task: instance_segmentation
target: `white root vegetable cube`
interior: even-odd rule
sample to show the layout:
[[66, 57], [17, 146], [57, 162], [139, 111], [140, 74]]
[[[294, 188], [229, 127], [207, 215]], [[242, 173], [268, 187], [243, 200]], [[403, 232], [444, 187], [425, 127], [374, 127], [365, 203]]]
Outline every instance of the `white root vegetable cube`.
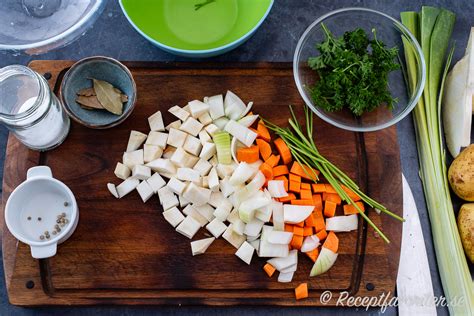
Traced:
[[250, 246], [254, 247], [257, 253], [258, 256], [258, 251], [260, 243], [260, 239], [256, 239], [256, 240], [251, 241], [247, 241], [252, 245]]
[[218, 191], [214, 192], [212, 192], [211, 195], [209, 203], [212, 206], [216, 208], [217, 207], [223, 204], [231, 204], [228, 199], [226, 199], [222, 193]]
[[166, 159], [170, 159], [176, 150], [176, 148], [172, 146], [167, 146], [164, 150], [162, 156], [162, 158]]
[[212, 168], [209, 173], [208, 175], [208, 179], [209, 189], [214, 192], [218, 191], [219, 189], [219, 180], [216, 169], [214, 168]]
[[143, 149], [139, 149], [141, 150], [137, 150], [129, 152], [125, 152], [123, 155], [123, 164], [127, 166], [127, 167], [131, 169], [136, 165], [143, 165], [144, 163], [144, 154]]
[[215, 239], [214, 237], [210, 237], [208, 238], [202, 239], [194, 241], [191, 242], [191, 246], [192, 254], [193, 256], [198, 255], [206, 253], [205, 252], [209, 247]]
[[171, 128], [169, 131], [167, 142], [167, 144], [174, 147], [179, 148], [183, 146], [185, 141], [188, 134], [182, 131], [177, 129]]
[[210, 113], [204, 113], [204, 114], [198, 117], [198, 121], [204, 125], [204, 126], [209, 124], [213, 121], [210, 115], [208, 114]]
[[[202, 179], [201, 182], [200, 186], [202, 186], [204, 188], [209, 188], [209, 181], [208, 176], [205, 176], [200, 179]], [[195, 184], [199, 185], [198, 183]]]
[[155, 172], [166, 174], [175, 174], [176, 172], [176, 168], [172, 162], [168, 159], [159, 158], [159, 159], [154, 160], [146, 164], [147, 167], [149, 167]]
[[171, 178], [170, 178], [167, 184], [167, 187], [174, 193], [178, 195], [181, 195], [185, 189], [187, 184], [179, 180], [174, 177]]
[[234, 232], [233, 228], [233, 224], [230, 224], [222, 235], [223, 239], [224, 239], [228, 242], [233, 246], [238, 249], [246, 240], [245, 236], [238, 235], [238, 234]]
[[132, 170], [132, 177], [133, 177], [140, 180], [146, 180], [151, 177], [151, 170], [149, 167], [142, 165], [135, 165]]
[[200, 158], [207, 161], [211, 158], [216, 154], [216, 148], [215, 144], [210, 142], [207, 142], [203, 144], [202, 149], [199, 155]]
[[193, 218], [199, 223], [200, 227], [204, 227], [207, 223], [208, 225], [208, 220], [203, 216], [199, 213], [193, 205], [189, 204], [183, 210], [183, 212], [184, 214]]
[[206, 203], [207, 204], [199, 205], [201, 206], [193, 205], [193, 206], [199, 214], [203, 216], [209, 222], [213, 221], [215, 219], [214, 212], [215, 211], [213, 207], [210, 205]]
[[171, 208], [179, 205], [179, 202], [175, 194], [166, 186], [164, 186], [158, 190], [158, 195], [159, 199], [164, 211], [165, 211]]
[[224, 223], [215, 218], [206, 226], [206, 229], [216, 238], [218, 238], [226, 231], [227, 227]]
[[154, 193], [157, 193], [159, 189], [160, 189], [166, 185], [166, 183], [162, 177], [157, 173], [154, 173], [151, 177], [146, 180], [152, 189]]
[[198, 135], [198, 136], [200, 140], [203, 145], [208, 142], [212, 142], [212, 138], [209, 135], [205, 130], [201, 130]]
[[168, 112], [172, 114], [182, 121], [184, 121], [189, 117], [190, 113], [177, 105], [173, 106], [174, 107], [169, 108]]
[[212, 119], [214, 120], [224, 116], [225, 115], [224, 110], [224, 102], [222, 94], [218, 95], [212, 96], [208, 98], [206, 103], [209, 104], [209, 112]]
[[173, 207], [163, 212], [163, 215], [166, 221], [169, 223], [174, 227], [178, 226], [185, 218], [183, 214], [181, 213], [177, 207]]
[[195, 165], [194, 166], [194, 170], [198, 171], [202, 177], [208, 175], [209, 171], [211, 170], [212, 166], [209, 162], [203, 159], [199, 159]]
[[211, 194], [211, 190], [200, 187], [199, 187], [193, 183], [189, 183], [183, 193], [183, 197], [196, 205], [202, 205], [208, 202], [210, 198]]
[[227, 221], [231, 223], [236, 223], [234, 222], [240, 221], [240, 219], [238, 209], [233, 209], [229, 215], [228, 214]]
[[144, 144], [144, 162], [147, 163], [152, 161], [161, 157], [163, 153], [163, 148], [155, 145]]
[[170, 160], [173, 164], [179, 167], [183, 167], [192, 168], [195, 166], [199, 159], [199, 158], [186, 152], [182, 147], [178, 147], [171, 157]]
[[229, 197], [230, 195], [234, 193], [234, 187], [231, 183], [230, 185], [229, 177], [225, 177], [224, 179], [220, 181], [220, 190], [225, 197]]
[[242, 244], [239, 248], [235, 254], [238, 257], [247, 264], [250, 265], [251, 259], [252, 259], [255, 248], [250, 244], [246, 241], [242, 243]]
[[157, 112], [150, 116], [148, 119], [149, 124], [151, 132], [152, 131], [163, 131], [165, 130], [163, 121], [161, 111], [157, 111]]
[[217, 167], [218, 163], [218, 160], [216, 155], [212, 156], [212, 158], [208, 160], [210, 164], [214, 167]]
[[180, 125], [181, 127], [181, 121], [179, 120], [175, 120], [177, 121], [174, 121], [167, 125], [165, 128], [167, 131], [171, 131], [169, 130], [173, 128], [175, 129], [179, 129]]
[[214, 124], [210, 124], [205, 127], [205, 131], [211, 136], [212, 136], [221, 129], [218, 128], [220, 127], [218, 127]]
[[195, 170], [190, 168], [178, 168], [177, 171], [177, 179], [184, 181], [195, 182], [199, 182], [201, 177], [198, 171]]
[[278, 282], [283, 283], [287, 283], [291, 282], [293, 278], [294, 272], [290, 272], [286, 273], [280, 272], [278, 278]]
[[107, 187], [109, 191], [114, 197], [119, 198], [118, 191], [117, 193], [116, 186], [112, 183], [107, 183]]
[[146, 203], [154, 193], [153, 190], [150, 185], [146, 181], [142, 181], [136, 188], [140, 196], [144, 203]]
[[115, 169], [114, 174], [119, 178], [123, 180], [126, 180], [131, 174], [131, 170], [125, 165], [120, 162], [118, 162]]
[[232, 209], [232, 205], [230, 203], [230, 208], [229, 208], [226, 206], [221, 206], [221, 205], [216, 208], [213, 215], [220, 220], [223, 221], [227, 220], [227, 218], [229, 215]]
[[183, 146], [183, 149], [189, 153], [195, 156], [199, 156], [200, 153], [202, 148], [202, 145], [199, 139], [195, 137], [188, 135]]
[[137, 150], [143, 143], [147, 138], [147, 135], [138, 131], [132, 130], [130, 133], [126, 151], [128, 152]]
[[132, 178], [128, 178], [119, 185], [116, 187], [119, 198], [121, 198], [123, 197], [132, 191], [138, 186], [140, 181], [138, 179]]
[[244, 231], [244, 235], [245, 234], [248, 236], [258, 236], [260, 233], [264, 224], [264, 222], [258, 219], [255, 218], [250, 221], [250, 222], [246, 224]]
[[204, 125], [192, 117], [190, 117], [185, 121], [183, 123], [179, 129], [182, 131], [194, 136], [197, 136], [202, 129], [203, 129]]
[[246, 224], [242, 221], [239, 219], [231, 223], [233, 224], [233, 228], [234, 232], [238, 234], [239, 235], [244, 235], [245, 228]]
[[181, 195], [177, 198], [179, 199], [179, 204], [181, 208], [182, 206], [182, 208], [190, 204], [191, 202], [187, 200]]
[[217, 168], [218, 175], [220, 178], [221, 179], [225, 179], [223, 178], [228, 177], [230, 178], [233, 174], [238, 165], [234, 162], [231, 162], [233, 163], [227, 165], [223, 164], [218, 164], [216, 168]]
[[162, 148], [163, 149], [166, 147], [168, 138], [168, 133], [158, 132], [154, 131], [150, 131], [146, 140], [145, 144], [158, 146]]
[[201, 227], [201, 226], [194, 218], [190, 216], [186, 216], [186, 218], [176, 227], [176, 231], [189, 238], [191, 240]]
[[209, 105], [198, 100], [193, 100], [195, 101], [190, 101], [188, 104], [189, 110], [193, 118], [197, 118], [205, 113], [209, 111]]

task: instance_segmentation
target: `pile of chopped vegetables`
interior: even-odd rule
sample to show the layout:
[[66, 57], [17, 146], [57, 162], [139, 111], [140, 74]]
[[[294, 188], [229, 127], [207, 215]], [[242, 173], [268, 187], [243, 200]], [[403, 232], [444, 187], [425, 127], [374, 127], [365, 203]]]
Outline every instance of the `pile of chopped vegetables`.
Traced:
[[[269, 258], [263, 269], [270, 277], [278, 270], [278, 282], [291, 282], [298, 265], [298, 252], [304, 253], [314, 264], [309, 276], [316, 276], [330, 270], [338, 256], [339, 240], [335, 233], [352, 231], [358, 228], [358, 213], [366, 217], [363, 199], [387, 212], [384, 207], [363, 194], [350, 179], [338, 169], [339, 175], [344, 177], [342, 184], [327, 177], [330, 183], [323, 183], [318, 180], [320, 170], [306, 164], [287, 137], [273, 125], [268, 126], [282, 136], [274, 140], [264, 121], [251, 112], [252, 102], [247, 105], [235, 94], [228, 91], [225, 96], [219, 95], [189, 102], [185, 107], [173, 106], [168, 111], [178, 119], [165, 127], [160, 111], [149, 117], [150, 131], [148, 135], [132, 130], [122, 162], [118, 162], [115, 171], [116, 176], [124, 181], [117, 186], [108, 182], [107, 187], [116, 198], [121, 198], [136, 189], [145, 203], [156, 193], [162, 206], [164, 219], [180, 233], [191, 240], [202, 227], [206, 229], [213, 237], [192, 241], [190, 245], [193, 256], [205, 253], [215, 239], [221, 237], [237, 249], [235, 255], [249, 265], [254, 255]], [[308, 297], [307, 284], [303, 283], [295, 289], [296, 299]], [[326, 164], [322, 164], [322, 173], [326, 176]], [[341, 215], [336, 215], [337, 206], [341, 206]]]

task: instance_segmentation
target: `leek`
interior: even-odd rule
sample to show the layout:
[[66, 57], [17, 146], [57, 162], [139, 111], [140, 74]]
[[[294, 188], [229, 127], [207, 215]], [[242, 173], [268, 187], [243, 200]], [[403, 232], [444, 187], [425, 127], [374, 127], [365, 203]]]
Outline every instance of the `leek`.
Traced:
[[214, 142], [216, 147], [217, 155], [219, 163], [224, 164], [229, 164], [232, 162], [231, 151], [231, 141], [229, 133], [225, 132], [218, 132], [214, 134], [213, 139]]
[[[420, 176], [422, 180], [427, 206], [430, 218], [439, 271], [445, 294], [451, 314], [470, 315], [474, 313], [474, 297], [473, 284], [457, 228], [448, 185], [446, 163], [442, 137], [440, 112], [444, 81], [453, 55], [452, 49], [446, 58], [447, 50], [455, 19], [454, 14], [447, 10], [429, 7], [423, 7], [421, 13], [411, 12], [401, 12], [401, 21], [419, 40], [425, 57], [427, 72], [427, 79], [423, 94], [413, 112], [420, 168]], [[405, 53], [408, 75], [408, 86], [413, 92], [416, 79], [416, 61], [413, 49], [404, 39]]]

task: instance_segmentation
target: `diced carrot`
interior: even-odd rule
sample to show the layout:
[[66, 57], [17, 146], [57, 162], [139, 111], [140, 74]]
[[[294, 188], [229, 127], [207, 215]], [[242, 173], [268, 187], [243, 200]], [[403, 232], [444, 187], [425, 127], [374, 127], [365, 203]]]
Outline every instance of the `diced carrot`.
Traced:
[[291, 241], [290, 245], [295, 249], [301, 249], [302, 244], [304, 239], [303, 236], [301, 236], [294, 234]]
[[312, 216], [313, 216], [314, 224], [315, 231], [318, 232], [325, 229], [326, 228], [325, 223], [324, 217], [323, 216], [322, 211], [314, 210]]
[[289, 181], [293, 181], [301, 183], [301, 177], [297, 175], [293, 174], [290, 173], [289, 176]]
[[290, 192], [288, 195], [289, 196], [279, 198], [278, 201], [283, 203], [288, 202], [290, 202], [292, 200], [296, 199], [296, 198], [295, 194]]
[[303, 189], [302, 184], [303, 186], [303, 182], [301, 185], [300, 194], [300, 198], [303, 200], [312, 200], [312, 194], [310, 190]]
[[269, 277], [273, 277], [272, 276], [276, 270], [271, 264], [267, 263], [268, 264], [265, 264], [263, 268], [265, 272], [266, 272]]
[[323, 208], [321, 196], [320, 194], [315, 194], [312, 196], [313, 202], [314, 207], [315, 205], [315, 209], [321, 212], [323, 211]]
[[274, 167], [273, 168], [273, 172], [274, 176], [278, 176], [285, 175], [289, 173], [288, 168], [286, 165], [279, 165]]
[[326, 191], [324, 192], [329, 193], [337, 193], [337, 191], [332, 187], [333, 186], [329, 184], [325, 184], [325, 189]]
[[291, 204], [294, 205], [305, 205], [312, 206], [313, 204], [313, 200], [311, 199], [312, 200], [306, 199], [307, 200], [299, 199], [301, 200], [295, 199], [293, 200], [291, 200]]
[[308, 297], [308, 287], [307, 283], [303, 283], [299, 285], [295, 288], [295, 296], [296, 300], [299, 300], [304, 299]]
[[319, 252], [318, 248], [315, 248], [314, 250], [307, 252], [306, 253], [307, 256], [314, 262], [315, 262], [319, 254]]
[[264, 162], [266, 163], [271, 167], [273, 168], [274, 167], [277, 165], [280, 159], [280, 156], [278, 155], [273, 155], [273, 154]]
[[288, 189], [289, 183], [287, 177], [283, 176], [277, 176], [279, 177], [274, 177], [274, 180], [279, 180], [284, 182], [284, 187], [286, 189], [284, 190], [288, 192], [289, 187]]
[[294, 161], [290, 172], [297, 175], [301, 176], [303, 178], [311, 180], [315, 180], [319, 174], [319, 171], [308, 166], [304, 165], [303, 166], [299, 163], [296, 161]]
[[337, 205], [335, 202], [329, 201], [325, 201], [324, 211], [324, 215], [327, 217], [332, 217], [336, 214], [335, 213]]
[[310, 215], [312, 216], [308, 216], [308, 217], [305, 221], [305, 225], [307, 226], [314, 227], [315, 225], [314, 216]]
[[354, 202], [359, 201], [361, 198], [355, 193], [350, 189], [347, 187], [341, 184], [341, 187], [348, 195]]
[[326, 192], [326, 188], [325, 184], [312, 184], [313, 193], [321, 193]]
[[327, 236], [327, 231], [324, 229], [320, 230], [320, 231], [316, 233], [316, 235], [319, 239], [320, 241], [324, 240]]
[[292, 161], [292, 157], [290, 149], [288, 147], [284, 141], [280, 138], [279, 138], [274, 141], [274, 144], [282, 159], [284, 164], [288, 164]]
[[330, 201], [336, 203], [338, 205], [340, 205], [342, 201], [339, 195], [337, 194], [328, 193], [327, 192], [325, 201]]
[[304, 228], [303, 227], [295, 226], [293, 228], [293, 233], [294, 235], [303, 236], [304, 232]]
[[[360, 214], [359, 213], [358, 211], [353, 205], [349, 204], [348, 204], [343, 206], [344, 215]], [[363, 203], [361, 202], [356, 202], [356, 204], [363, 212], [365, 211], [365, 207]]]
[[249, 163], [257, 162], [255, 161], [259, 160], [259, 150], [258, 146], [252, 146], [248, 148], [241, 148], [237, 150], [237, 159], [239, 162], [242, 161]]
[[334, 252], [335, 253], [337, 253], [338, 250], [339, 240], [335, 233], [331, 231], [330, 231], [327, 236], [323, 245], [323, 247], [324, 247]]
[[262, 139], [256, 139], [256, 142], [260, 152], [260, 154], [263, 160], [265, 161], [272, 155], [272, 151], [271, 147], [269, 143]]
[[296, 223], [295, 226], [300, 227], [302, 227], [303, 229], [304, 225], [304, 221], [298, 223]]
[[305, 226], [304, 229], [303, 235], [304, 237], [313, 235], [313, 227], [309, 226]]
[[263, 121], [259, 121], [259, 122], [257, 125], [257, 137], [262, 139], [266, 141], [266, 142], [270, 142], [271, 140], [270, 132], [269, 131], [265, 125]]
[[301, 192], [300, 191], [300, 182], [292, 181], [290, 179], [289, 184], [289, 191], [297, 193]]
[[264, 163], [262, 163], [259, 168], [259, 169], [264, 175], [267, 180], [269, 180], [273, 179], [273, 173], [272, 169], [268, 164]]
[[293, 230], [294, 226], [289, 224], [285, 224], [285, 227], [284, 228], [286, 232], [293, 232]]
[[303, 190], [307, 190], [311, 191], [311, 185], [308, 183], [301, 183], [301, 189]]

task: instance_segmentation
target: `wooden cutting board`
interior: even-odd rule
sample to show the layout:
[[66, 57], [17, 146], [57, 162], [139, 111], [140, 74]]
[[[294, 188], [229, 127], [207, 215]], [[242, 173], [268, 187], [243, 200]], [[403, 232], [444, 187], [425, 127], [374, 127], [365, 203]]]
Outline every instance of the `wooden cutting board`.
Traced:
[[[116, 162], [120, 160], [131, 129], [148, 132], [147, 117], [161, 108], [167, 123], [172, 119], [165, 110], [176, 104], [185, 105], [187, 101], [232, 90], [246, 101], [254, 100], [253, 111], [283, 126], [289, 117], [288, 104], [294, 104], [301, 118], [303, 102], [294, 84], [291, 63], [142, 63], [126, 63], [133, 73], [138, 89], [137, 105], [132, 115], [120, 126], [106, 130], [89, 129], [73, 122], [69, 136], [59, 148], [45, 153], [34, 152], [27, 149], [13, 137], [9, 137], [5, 163], [3, 189], [3, 206], [14, 188], [24, 180], [29, 166], [50, 165], [54, 176], [69, 186], [76, 196], [80, 211], [79, 225], [73, 236], [59, 247], [56, 257], [42, 260], [32, 260], [28, 246], [15, 240], [4, 226], [3, 233], [3, 254], [9, 300], [14, 305], [127, 304], [174, 304], [230, 305], [247, 304], [322, 306], [334, 305], [341, 290], [356, 296], [377, 296], [394, 293], [399, 257], [402, 225], [396, 221], [368, 210], [369, 217], [392, 239], [388, 245], [361, 221], [359, 231], [340, 234], [340, 253], [336, 264], [328, 273], [312, 278], [308, 277], [312, 264], [306, 256], [300, 254], [298, 270], [292, 282], [284, 284], [266, 276], [262, 269], [265, 260], [254, 257], [249, 267], [234, 255], [236, 250], [221, 238], [213, 243], [204, 256], [192, 257], [189, 240], [177, 233], [163, 218], [157, 196], [143, 204], [135, 191], [119, 201], [112, 197], [105, 186], [107, 182], [120, 183], [113, 173]], [[317, 118], [315, 138], [321, 152], [357, 181], [366, 192], [382, 202], [398, 215], [402, 215], [402, 192], [399, 153], [395, 126], [375, 133], [358, 134], [335, 128]], [[34, 61], [29, 65], [48, 79], [56, 94], [63, 76], [72, 61]], [[310, 298], [295, 302], [293, 289], [301, 282], [309, 282]], [[319, 296], [326, 290], [333, 291], [332, 299], [323, 304]]]

